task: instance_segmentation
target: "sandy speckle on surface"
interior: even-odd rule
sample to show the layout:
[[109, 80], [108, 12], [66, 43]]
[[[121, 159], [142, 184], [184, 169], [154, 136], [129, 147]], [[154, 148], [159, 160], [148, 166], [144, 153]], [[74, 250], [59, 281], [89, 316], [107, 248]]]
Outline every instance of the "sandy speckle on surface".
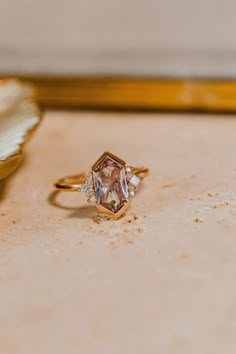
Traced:
[[195, 217], [194, 222], [198, 223], [202, 223], [203, 221], [203, 219], [197, 218], [196, 219]]

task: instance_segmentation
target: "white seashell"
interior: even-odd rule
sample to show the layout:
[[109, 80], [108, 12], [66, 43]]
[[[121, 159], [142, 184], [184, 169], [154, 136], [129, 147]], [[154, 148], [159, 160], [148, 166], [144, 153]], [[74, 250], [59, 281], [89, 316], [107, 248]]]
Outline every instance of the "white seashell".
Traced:
[[30, 138], [31, 134], [41, 121], [41, 113], [37, 105], [34, 100], [34, 92], [31, 86], [22, 83], [16, 80], [0, 80], [0, 180], [4, 178], [14, 171], [20, 162], [22, 157], [24, 144]]

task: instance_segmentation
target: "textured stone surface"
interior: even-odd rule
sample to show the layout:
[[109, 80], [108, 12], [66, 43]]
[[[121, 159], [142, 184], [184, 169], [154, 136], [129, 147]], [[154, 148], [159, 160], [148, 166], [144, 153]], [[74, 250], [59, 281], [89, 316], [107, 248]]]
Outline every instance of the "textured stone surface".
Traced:
[[[235, 354], [236, 310], [236, 289], [235, 280], [236, 258], [236, 141], [235, 137], [236, 121], [233, 116], [150, 115], [71, 112], [53, 112], [47, 114], [35, 136], [28, 146], [25, 160], [20, 169], [2, 187], [0, 195], [0, 352], [4, 354], [158, 354]], [[108, 149], [134, 165], [146, 164], [152, 172], [134, 199], [125, 216], [119, 220], [108, 222], [98, 217], [94, 207], [86, 204], [86, 196], [82, 193], [66, 193], [56, 196], [51, 194], [53, 181], [59, 177], [89, 169], [99, 153]], [[98, 130], [102, 126], [103, 130], [102, 140]], [[88, 144], [88, 134], [91, 138]]]

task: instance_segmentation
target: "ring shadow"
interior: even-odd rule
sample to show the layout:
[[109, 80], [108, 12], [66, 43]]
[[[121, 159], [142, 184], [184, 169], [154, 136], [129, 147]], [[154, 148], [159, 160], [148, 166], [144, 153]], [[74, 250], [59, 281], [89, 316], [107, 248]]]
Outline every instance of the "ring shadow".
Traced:
[[68, 215], [68, 218], [72, 218], [89, 219], [94, 217], [95, 215], [96, 217], [97, 212], [95, 207], [91, 205], [86, 205], [79, 207], [69, 207], [61, 204], [57, 199], [60, 193], [60, 191], [54, 191], [49, 195], [48, 200], [48, 202], [54, 207], [65, 210], [70, 211], [72, 212]]

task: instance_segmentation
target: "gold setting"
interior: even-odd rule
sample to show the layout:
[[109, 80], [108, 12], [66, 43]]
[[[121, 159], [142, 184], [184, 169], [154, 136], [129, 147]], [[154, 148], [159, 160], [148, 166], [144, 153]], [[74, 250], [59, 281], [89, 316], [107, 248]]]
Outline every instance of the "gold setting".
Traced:
[[[111, 211], [96, 201], [92, 204], [96, 205], [98, 211], [106, 215], [115, 219], [119, 218], [123, 215], [130, 204], [130, 198], [134, 195], [136, 191], [136, 185], [131, 186], [132, 177], [134, 177], [138, 182], [143, 180], [149, 173], [149, 169], [144, 167], [130, 167], [126, 165], [126, 162], [108, 151], [105, 151], [101, 156], [94, 164], [90, 172], [85, 173], [81, 173], [77, 175], [62, 178], [57, 181], [54, 185], [56, 189], [60, 191], [79, 192], [83, 192], [87, 193], [88, 197], [88, 202], [90, 202], [89, 199], [91, 197], [91, 193], [95, 195], [95, 184], [93, 175], [98, 169], [100, 164], [104, 159], [109, 158], [113, 160], [123, 167], [126, 172], [125, 179], [127, 186], [133, 188], [132, 191], [129, 191], [129, 196], [122, 207], [116, 212]], [[88, 178], [90, 181], [90, 185], [87, 186]]]

